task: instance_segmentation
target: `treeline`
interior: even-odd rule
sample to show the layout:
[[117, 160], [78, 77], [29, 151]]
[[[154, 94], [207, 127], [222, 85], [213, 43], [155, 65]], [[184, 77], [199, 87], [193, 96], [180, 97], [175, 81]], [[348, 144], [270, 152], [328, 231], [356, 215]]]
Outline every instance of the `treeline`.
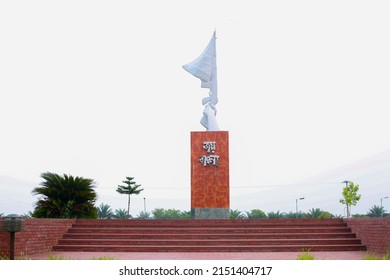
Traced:
[[[136, 216], [127, 215], [125, 209], [121, 209], [113, 211], [109, 205], [103, 203], [97, 208], [98, 218], [103, 219], [180, 219], [191, 219], [191, 211], [183, 211], [175, 209], [167, 209], [157, 208], [150, 212], [146, 212], [142, 211]], [[230, 219], [271, 219], [294, 218], [304, 219], [305, 218], [342, 218], [342, 216], [334, 215], [327, 211], [322, 210], [319, 208], [313, 208], [306, 212], [288, 212], [288, 213], [277, 211], [265, 212], [259, 209], [253, 209], [249, 211], [230, 210]], [[389, 216], [380, 206], [373, 206], [368, 213], [364, 215], [360, 214], [353, 215], [352, 217], [387, 217]]]

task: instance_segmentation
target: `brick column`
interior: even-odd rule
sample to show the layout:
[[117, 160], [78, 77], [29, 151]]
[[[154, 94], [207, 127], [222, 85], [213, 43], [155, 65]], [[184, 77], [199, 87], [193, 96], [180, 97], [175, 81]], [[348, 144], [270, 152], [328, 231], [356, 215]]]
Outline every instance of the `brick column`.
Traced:
[[208, 131], [204, 132], [191, 132], [191, 210], [192, 218], [197, 219], [228, 219], [230, 210], [229, 177], [229, 150], [228, 131]]

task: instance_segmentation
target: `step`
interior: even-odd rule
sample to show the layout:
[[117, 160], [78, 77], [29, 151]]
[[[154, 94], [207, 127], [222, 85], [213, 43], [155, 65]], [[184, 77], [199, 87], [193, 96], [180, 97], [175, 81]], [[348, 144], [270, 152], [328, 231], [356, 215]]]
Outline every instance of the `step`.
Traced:
[[258, 220], [77, 220], [53, 249], [60, 251], [77, 251], [144, 252], [274, 252], [307, 250], [318, 251], [348, 251], [365, 250], [366, 248], [346, 224], [340, 219], [279, 219], [275, 220], [262, 219]]
[[124, 228], [108, 227], [110, 228], [102, 227], [86, 227], [88, 228], [80, 227], [73, 227], [69, 229], [69, 233], [119, 233], [117, 234], [136, 233], [140, 234], [155, 233], [165, 234], [182, 233], [190, 234], [197, 233], [221, 233], [219, 234], [228, 233], [300, 233], [309, 232], [314, 233], [335, 232], [342, 233], [350, 232], [350, 229], [347, 227], [332, 227], [311, 227], [310, 228], [304, 227], [275, 227], [271, 228], [265, 227], [262, 228], [258, 227], [248, 227], [226, 228], [202, 228], [204, 229], [196, 228], [172, 228], [168, 227], [162, 228]]
[[70, 251], [93, 252], [284, 252], [296, 252], [309, 250], [312, 251], [366, 251], [366, 246], [359, 244], [350, 244], [346, 245], [274, 245], [252, 246], [235, 246], [237, 245], [229, 246], [225, 245], [217, 246], [218, 245], [210, 246], [179, 246], [175, 245], [171, 246], [127, 246], [105, 245], [97, 245], [92, 247], [87, 245], [56, 245], [53, 249], [57, 251]]
[[253, 233], [229, 234], [225, 233], [221, 234], [207, 233], [190, 234], [182, 233], [165, 234], [157, 233], [152, 234], [148, 233], [141, 234], [133, 233], [122, 234], [108, 233], [65, 233], [63, 237], [65, 239], [138, 239], [208, 239], [238, 239], [242, 238], [255, 239], [277, 239], [282, 238], [301, 239], [308, 238], [306, 239], [327, 238], [356, 238], [356, 234], [351, 232], [347, 232], [335, 233], [331, 232], [329, 233]]
[[281, 245], [286, 244], [290, 245], [307, 244], [313, 245], [348, 244], [360, 244], [359, 239], [352, 239], [344, 238], [338, 239], [332, 238], [334, 239], [232, 239], [204, 240], [196, 240], [178, 239], [174, 240], [159, 239], [155, 240], [133, 239], [103, 239], [105, 240], [97, 239], [65, 239], [59, 240], [59, 245], [105, 245], [128, 246], [140, 245], [161, 246], [171, 245], [184, 246], [202, 246], [225, 245], [247, 246], [252, 245]]
[[144, 227], [148, 228], [153, 227], [159, 228], [166, 227], [174, 228], [179, 227], [195, 227], [199, 228], [210, 227], [239, 227], [244, 226], [267, 227], [279, 227], [283, 226], [296, 227], [301, 227], [303, 226], [308, 227], [321, 225], [322, 226], [339, 226], [346, 227], [346, 224], [340, 219], [276, 219], [272, 220], [266, 219], [254, 219], [250, 220], [77, 220], [73, 227], [102, 227], [100, 226], [109, 227]]

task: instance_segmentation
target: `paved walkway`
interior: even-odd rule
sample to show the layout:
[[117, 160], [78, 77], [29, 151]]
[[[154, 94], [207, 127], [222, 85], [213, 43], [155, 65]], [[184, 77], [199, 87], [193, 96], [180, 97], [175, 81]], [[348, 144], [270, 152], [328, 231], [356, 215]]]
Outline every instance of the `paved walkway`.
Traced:
[[[28, 259], [39, 260], [48, 260], [49, 256], [53, 259], [84, 260], [91, 260], [105, 257], [108, 258], [112, 258], [122, 260], [296, 260], [299, 254], [298, 252], [252, 252], [254, 253], [242, 252], [214, 253], [127, 253], [105, 252], [51, 252], [49, 253], [32, 255], [27, 257]], [[360, 251], [344, 251], [340, 252], [311, 252], [315, 260], [362, 260], [367, 253]]]

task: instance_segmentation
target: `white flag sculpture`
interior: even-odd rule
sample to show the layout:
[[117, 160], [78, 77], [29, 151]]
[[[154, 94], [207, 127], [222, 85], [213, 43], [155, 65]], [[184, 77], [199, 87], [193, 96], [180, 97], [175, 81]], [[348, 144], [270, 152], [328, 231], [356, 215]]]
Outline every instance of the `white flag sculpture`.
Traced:
[[201, 55], [193, 61], [183, 66], [184, 70], [188, 71], [190, 73], [201, 80], [201, 88], [210, 88], [209, 96], [202, 99], [202, 103], [205, 107], [203, 112], [203, 116], [200, 122], [205, 127], [207, 131], [219, 131], [219, 127], [216, 120], [216, 113], [217, 111], [215, 106], [218, 102], [217, 87], [217, 77], [216, 54], [216, 32], [214, 31], [213, 35], [208, 45]]

